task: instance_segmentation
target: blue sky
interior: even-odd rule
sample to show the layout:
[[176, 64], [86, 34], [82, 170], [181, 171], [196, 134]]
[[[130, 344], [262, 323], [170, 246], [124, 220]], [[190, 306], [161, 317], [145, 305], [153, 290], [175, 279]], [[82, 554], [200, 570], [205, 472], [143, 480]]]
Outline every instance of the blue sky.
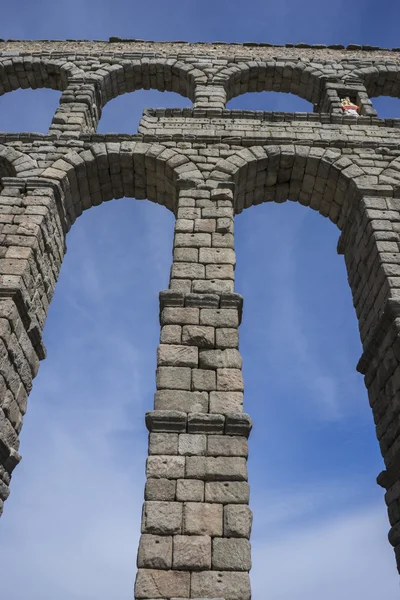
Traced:
[[[252, 586], [254, 600], [334, 600], [351, 598], [397, 600], [399, 587], [393, 555], [387, 540], [388, 523], [381, 489], [374, 483], [382, 465], [362, 377], [354, 371], [361, 349], [343, 258], [336, 255], [338, 229], [310, 209], [288, 202], [282, 205], [263, 204], [236, 217], [237, 291], [246, 297], [241, 339], [246, 389], [245, 404], [255, 423], [251, 438], [249, 467], [254, 515]], [[2, 588], [4, 600], [132, 600], [147, 441], [143, 415], [152, 405], [156, 348], [158, 341], [158, 292], [168, 285], [174, 217], [163, 208], [146, 201], [123, 199], [89, 210], [76, 222], [68, 236], [68, 249], [44, 333], [48, 354], [35, 381], [21, 438], [22, 462], [13, 476], [12, 493], [0, 524], [0, 561], [3, 567]], [[20, 0], [3, 8], [0, 37], [28, 39], [72, 38], [105, 39], [112, 35], [158, 40], [167, 39], [331, 43], [364, 43], [390, 47], [399, 45], [398, 30], [400, 7], [394, 2], [346, 2], [226, 0], [140, 2], [79, 0], [52, 2]], [[0, 98], [0, 131], [46, 131], [60, 94], [51, 90], [17, 91]], [[186, 106], [188, 101], [173, 94], [140, 91], [115, 99], [105, 108], [99, 130], [135, 132], [144, 106]], [[229, 107], [268, 110], [312, 110], [305, 101], [286, 94], [248, 94], [233, 100]], [[400, 100], [380, 98], [373, 102], [382, 116], [400, 116]]]

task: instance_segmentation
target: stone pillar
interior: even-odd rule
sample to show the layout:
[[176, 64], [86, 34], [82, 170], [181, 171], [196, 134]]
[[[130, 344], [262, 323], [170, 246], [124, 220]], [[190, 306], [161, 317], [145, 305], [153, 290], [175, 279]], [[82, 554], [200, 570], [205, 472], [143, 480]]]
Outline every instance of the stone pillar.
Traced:
[[376, 432], [386, 469], [378, 476], [378, 483], [387, 490], [385, 495], [391, 527], [389, 540], [395, 549], [398, 569], [400, 573], [400, 202], [399, 198], [363, 198], [357, 205], [343, 232], [339, 245], [339, 251], [344, 253], [354, 304], [359, 321], [360, 334], [363, 346], [363, 354], [357, 367], [358, 371], [365, 375], [365, 381], [376, 427]]
[[95, 82], [91, 82], [74, 80], [69, 84], [67, 88], [62, 94], [60, 100], [60, 106], [56, 111], [49, 130], [50, 133], [56, 133], [60, 135], [64, 133], [70, 135], [74, 133], [95, 133], [101, 114], [101, 107], [100, 94], [98, 86]]
[[200, 108], [224, 110], [227, 102], [226, 93], [224, 86], [215, 84], [213, 85], [196, 85], [194, 95], [194, 108]]
[[45, 351], [40, 337], [64, 252], [64, 235], [63, 220], [58, 209], [54, 190], [50, 188], [39, 189], [34, 185], [11, 178], [3, 178], [4, 188], [0, 195], [0, 515], [9, 492], [11, 473], [21, 458], [18, 453], [19, 435], [27, 405], [27, 398], [32, 386], [32, 380], [37, 373], [40, 359], [45, 358]]
[[248, 449], [247, 439], [251, 428], [250, 417], [243, 413], [243, 395], [242, 362], [238, 347], [238, 328], [241, 319], [242, 297], [233, 292], [235, 257], [233, 246], [234, 215], [231, 191], [227, 189], [195, 190], [180, 192], [175, 232], [170, 289], [160, 294], [161, 335], [157, 355], [157, 390], [155, 394], [154, 410], [146, 414], [146, 422], [149, 432], [149, 456], [147, 460], [147, 478], [137, 565], [138, 571], [135, 587], [135, 599], [208, 598], [222, 598], [226, 600], [250, 600], [249, 572], [251, 565], [249, 541], [252, 517], [249, 507], [249, 489], [246, 464]]

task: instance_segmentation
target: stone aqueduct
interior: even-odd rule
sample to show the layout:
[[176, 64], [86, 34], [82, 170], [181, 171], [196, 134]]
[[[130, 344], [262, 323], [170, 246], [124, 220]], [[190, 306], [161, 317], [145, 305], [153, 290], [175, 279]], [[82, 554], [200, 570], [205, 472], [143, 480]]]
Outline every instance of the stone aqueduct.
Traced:
[[[0, 42], [0, 94], [20, 88], [49, 87], [63, 92], [47, 136], [29, 133], [0, 134], [0, 509], [7, 498], [11, 474], [19, 461], [18, 439], [32, 381], [45, 354], [41, 334], [65, 250], [65, 235], [81, 212], [104, 201], [125, 196], [148, 199], [165, 206], [177, 216], [169, 290], [160, 293], [161, 328], [154, 409], [145, 415], [149, 434], [149, 452], [135, 599], [203, 598], [249, 600], [250, 543], [251, 518], [246, 463], [250, 418], [243, 410], [243, 385], [238, 340], [243, 298], [234, 291], [234, 215], [256, 203], [292, 199], [312, 208], [336, 223], [341, 232], [338, 249], [345, 259], [364, 351], [357, 369], [364, 374], [385, 468], [377, 480], [384, 489], [391, 527], [389, 535], [400, 568], [400, 249], [400, 120], [378, 118], [369, 98], [384, 95], [400, 97], [400, 52], [372, 47], [287, 45], [158, 43], [112, 39], [108, 42]], [[193, 100], [192, 109], [146, 109], [136, 135], [95, 134], [103, 106], [117, 96], [141, 88], [174, 91]], [[226, 102], [235, 95], [264, 90], [291, 92], [314, 104], [314, 113], [276, 113], [226, 110]], [[339, 101], [343, 94], [352, 97], [360, 107], [360, 117], [343, 116]]]

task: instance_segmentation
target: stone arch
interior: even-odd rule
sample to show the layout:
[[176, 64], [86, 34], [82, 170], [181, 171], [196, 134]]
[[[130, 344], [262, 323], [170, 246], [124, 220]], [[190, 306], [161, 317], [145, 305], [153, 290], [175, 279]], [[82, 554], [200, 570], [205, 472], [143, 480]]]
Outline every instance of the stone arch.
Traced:
[[12, 177], [32, 175], [38, 175], [37, 162], [29, 156], [11, 147], [8, 147], [4, 145], [0, 145], [0, 190], [4, 187], [2, 180], [5, 177]]
[[138, 60], [120, 60], [115, 64], [102, 64], [98, 70], [91, 72], [90, 77], [98, 81], [101, 92], [101, 101], [102, 107], [111, 100], [120, 95], [142, 89], [175, 92], [194, 101], [195, 87], [206, 83], [207, 79], [206, 75], [192, 64], [187, 64], [179, 60], [158, 58], [152, 59], [143, 58]]
[[218, 162], [210, 177], [219, 181], [233, 180], [235, 184], [235, 210], [238, 214], [245, 208], [268, 201], [283, 202], [289, 199], [310, 207], [327, 217], [341, 229], [351, 208], [353, 199], [363, 193], [368, 185], [367, 174], [347, 156], [343, 156], [339, 149], [322, 149], [303, 146], [255, 146], [243, 149]]
[[396, 97], [400, 98], [400, 66], [389, 64], [373, 64], [375, 65], [352, 71], [345, 80], [348, 82], [357, 81], [361, 80], [364, 84], [369, 97], [386, 96]]
[[223, 85], [226, 91], [228, 100], [248, 92], [274, 91], [294, 94], [313, 104], [319, 103], [322, 86], [322, 71], [312, 66], [299, 61], [286, 61], [272, 60], [267, 62], [259, 61], [252, 61], [231, 63], [216, 74], [214, 80], [214, 85]]
[[69, 80], [75, 76], [82, 76], [82, 71], [76, 67], [73, 63], [66, 60], [50, 60], [29, 56], [19, 56], [0, 60], [0, 95], [16, 90], [20, 88], [24, 89], [49, 88], [62, 91], [68, 86]]
[[127, 196], [139, 199], [147, 199], [162, 205], [175, 213], [177, 206], [178, 188], [190, 187], [202, 181], [202, 176], [196, 165], [186, 156], [178, 150], [169, 148], [158, 144], [149, 144], [138, 142], [106, 142], [92, 144], [89, 149], [78, 151], [71, 151], [41, 173], [39, 181], [58, 186], [62, 192], [64, 212], [68, 228], [83, 211], [102, 202]]

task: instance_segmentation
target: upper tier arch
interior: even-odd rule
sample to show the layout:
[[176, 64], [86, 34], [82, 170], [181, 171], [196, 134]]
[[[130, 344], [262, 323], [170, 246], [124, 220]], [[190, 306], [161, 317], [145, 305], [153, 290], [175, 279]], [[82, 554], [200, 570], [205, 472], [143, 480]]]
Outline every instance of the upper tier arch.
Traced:
[[207, 81], [206, 74], [194, 65], [170, 58], [158, 58], [150, 59], [142, 58], [138, 60], [130, 60], [122, 59], [114, 64], [101, 63], [96, 70], [92, 67], [87, 79], [97, 82], [100, 86], [102, 107], [114, 98], [120, 95], [141, 89], [175, 92], [194, 101], [196, 85], [204, 85]]
[[227, 101], [235, 97], [248, 92], [274, 91], [294, 94], [316, 105], [320, 100], [322, 85], [323, 71], [300, 61], [281, 61], [277, 60], [259, 61], [249, 61], [230, 63], [227, 67], [220, 70], [214, 77], [214, 83], [223, 85], [226, 91]]
[[375, 64], [370, 66], [355, 70], [350, 73], [346, 80], [350, 82], [354, 79], [358, 79], [362, 81], [365, 87], [369, 97], [386, 96], [396, 97], [400, 98], [400, 66], [392, 64]]
[[57, 60], [51, 60], [43, 57], [23, 56], [15, 57], [0, 57], [0, 95], [16, 90], [20, 88], [24, 89], [49, 88], [61, 91], [66, 89], [70, 80], [74, 77], [82, 77], [84, 73], [66, 58]]

